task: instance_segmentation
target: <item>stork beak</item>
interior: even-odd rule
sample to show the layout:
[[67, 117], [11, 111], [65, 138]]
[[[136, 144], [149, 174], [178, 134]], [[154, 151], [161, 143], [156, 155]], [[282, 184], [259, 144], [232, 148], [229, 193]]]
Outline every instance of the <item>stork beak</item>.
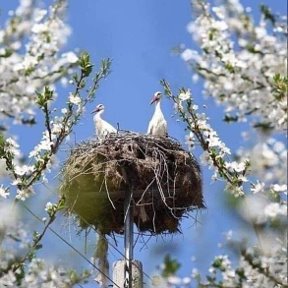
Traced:
[[150, 103], [150, 105], [151, 105], [157, 101], [159, 99], [156, 97], [154, 95]]
[[101, 110], [97, 108], [90, 113], [93, 114], [94, 114], [100, 111]]

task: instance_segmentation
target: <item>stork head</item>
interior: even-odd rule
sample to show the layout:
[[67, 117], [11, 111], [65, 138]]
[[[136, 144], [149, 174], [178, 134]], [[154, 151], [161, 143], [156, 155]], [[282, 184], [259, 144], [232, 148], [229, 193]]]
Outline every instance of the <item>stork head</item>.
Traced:
[[91, 114], [98, 113], [101, 111], [104, 111], [104, 107], [105, 108], [103, 104], [98, 104], [95, 109], [95, 110], [92, 111]]
[[151, 101], [150, 104], [157, 103], [159, 102], [162, 96], [162, 93], [160, 91], [156, 91], [158, 92], [155, 92]]

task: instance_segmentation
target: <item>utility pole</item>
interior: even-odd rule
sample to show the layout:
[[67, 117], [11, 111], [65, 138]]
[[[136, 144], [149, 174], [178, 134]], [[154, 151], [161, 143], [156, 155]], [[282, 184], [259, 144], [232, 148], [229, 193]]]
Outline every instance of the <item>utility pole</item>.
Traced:
[[125, 197], [124, 210], [124, 242], [125, 268], [124, 275], [125, 279], [124, 284], [124, 288], [133, 288], [132, 285], [132, 267], [131, 262], [133, 258], [133, 235], [133, 213], [132, 194], [134, 192], [129, 192], [131, 193], [126, 193]]
[[117, 261], [113, 263], [113, 280], [119, 287], [128, 288], [143, 288], [143, 278], [142, 263], [139, 261], [133, 259], [133, 210], [132, 195], [133, 191], [125, 194], [124, 211], [124, 251], [125, 259]]

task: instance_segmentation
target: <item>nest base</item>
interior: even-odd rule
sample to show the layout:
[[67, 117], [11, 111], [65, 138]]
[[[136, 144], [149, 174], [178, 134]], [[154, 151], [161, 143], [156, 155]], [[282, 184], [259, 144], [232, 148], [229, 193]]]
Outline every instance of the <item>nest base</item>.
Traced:
[[147, 231], [153, 234], [159, 234], [165, 232], [178, 232], [180, 220], [186, 212], [204, 207], [201, 183], [201, 176], [199, 167], [193, 156], [182, 148], [179, 143], [170, 138], [159, 138], [151, 136], [131, 133], [112, 134], [101, 143], [95, 140], [82, 143], [72, 150], [71, 154], [62, 171], [63, 179], [60, 191], [66, 198], [66, 209], [78, 216], [82, 228], [93, 225], [107, 235], [112, 232], [123, 233], [125, 195], [131, 192], [134, 215], [134, 222], [140, 231]]

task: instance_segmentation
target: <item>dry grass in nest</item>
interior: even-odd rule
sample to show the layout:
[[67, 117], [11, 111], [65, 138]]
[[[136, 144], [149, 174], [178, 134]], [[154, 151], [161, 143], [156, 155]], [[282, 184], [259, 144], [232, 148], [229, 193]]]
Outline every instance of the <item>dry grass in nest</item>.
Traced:
[[73, 149], [62, 171], [62, 183], [60, 189], [61, 194], [65, 196], [66, 210], [77, 215], [82, 228], [92, 225], [103, 233], [108, 234], [112, 232], [123, 233], [125, 193], [132, 191], [132, 201], [134, 208], [134, 222], [140, 231], [147, 231], [153, 234], [159, 234], [163, 232], [178, 232], [179, 222], [185, 212], [204, 207], [199, 166], [191, 154], [181, 148], [180, 144], [170, 138], [160, 138], [146, 135], [131, 133], [122, 133], [120, 134], [112, 134], [101, 143], [95, 140], [82, 143]]

